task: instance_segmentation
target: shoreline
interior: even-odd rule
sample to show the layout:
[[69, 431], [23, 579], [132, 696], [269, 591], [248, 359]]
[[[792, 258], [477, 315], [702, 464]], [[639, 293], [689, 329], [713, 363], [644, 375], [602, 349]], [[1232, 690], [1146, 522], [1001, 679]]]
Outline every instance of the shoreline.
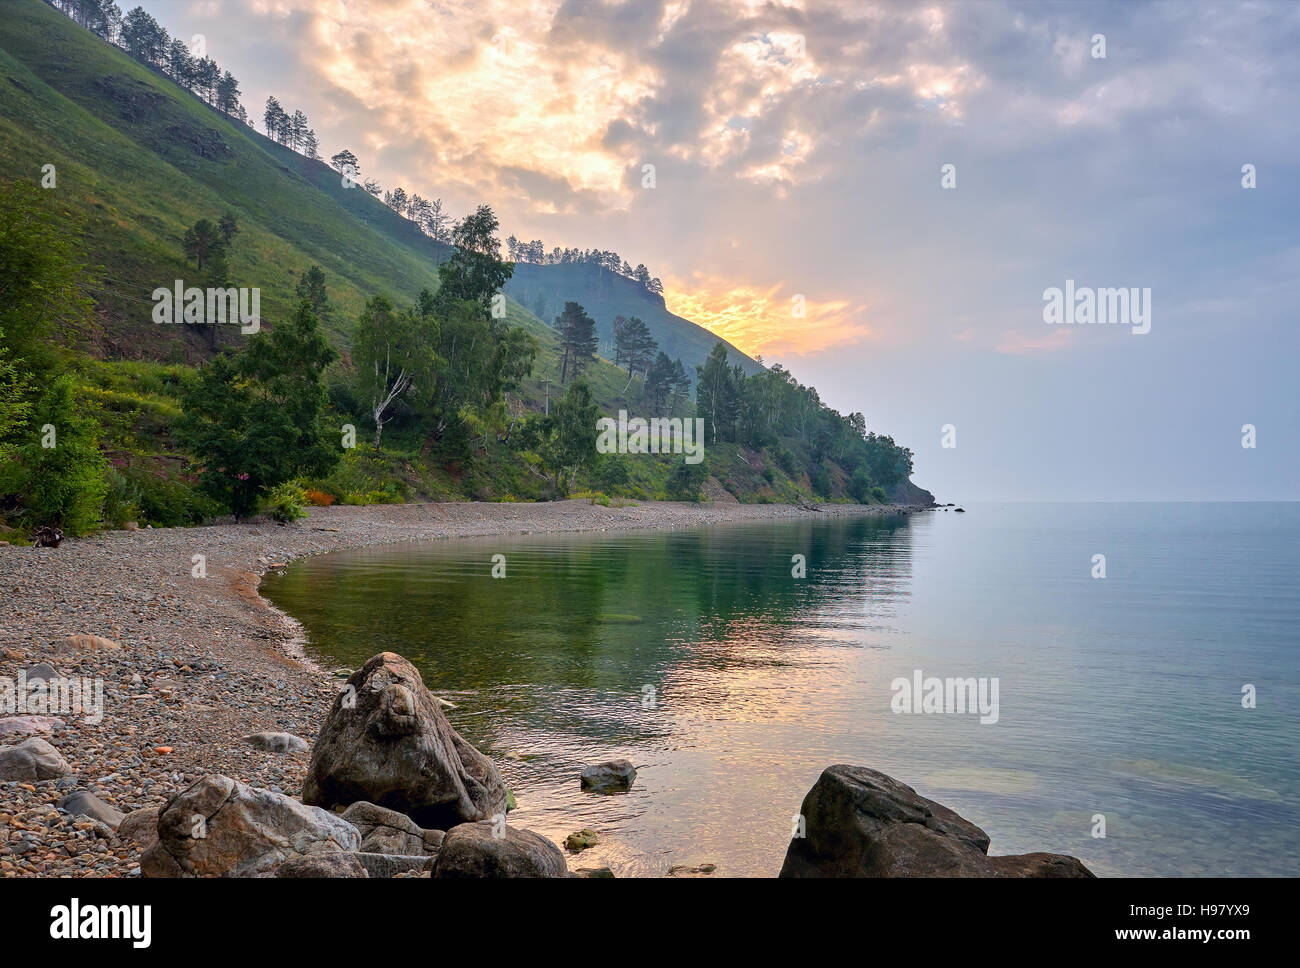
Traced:
[[[346, 549], [457, 538], [688, 528], [737, 523], [919, 513], [921, 506], [819, 504], [814, 511], [796, 506], [641, 502], [620, 509], [572, 500], [537, 504], [458, 503], [312, 508], [308, 517], [289, 526], [263, 521], [185, 528], [106, 532], [52, 549], [0, 545], [0, 585], [10, 602], [0, 622], [0, 676], [16, 682], [19, 672], [43, 661], [63, 675], [103, 680], [103, 720], [95, 724], [74, 715], [40, 735], [64, 756], [71, 771], [58, 779], [38, 783], [0, 782], [0, 876], [135, 876], [140, 872], [137, 845], [99, 830], [87, 819], [58, 812], [60, 798], [78, 790], [92, 793], [122, 813], [159, 805], [203, 775], [220, 772], [250, 784], [298, 796], [310, 753], [270, 753], [247, 746], [242, 737], [262, 731], [290, 732], [313, 742], [337, 691], [337, 680], [307, 656], [305, 631], [295, 618], [269, 604], [257, 591], [263, 574], [293, 560]], [[82, 633], [105, 637], [120, 648], [74, 652], [57, 648], [66, 637]], [[33, 733], [0, 733], [0, 747], [19, 742]]]

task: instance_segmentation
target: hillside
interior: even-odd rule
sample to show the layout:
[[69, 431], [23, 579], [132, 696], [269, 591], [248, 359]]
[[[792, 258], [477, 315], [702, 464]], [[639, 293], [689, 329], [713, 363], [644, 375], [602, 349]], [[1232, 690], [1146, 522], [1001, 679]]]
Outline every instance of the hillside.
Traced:
[[[378, 294], [409, 307], [421, 291], [438, 289], [438, 268], [453, 253], [361, 188], [345, 186], [339, 173], [225, 116], [150, 66], [144, 65], [39, 0], [5, 0], [0, 27], [0, 153], [5, 179], [36, 185], [52, 164], [58, 184], [39, 193], [90, 267], [75, 285], [92, 302], [93, 324], [85, 333], [63, 328], [53, 337], [67, 346], [61, 367], [76, 377], [78, 402], [99, 427], [99, 449], [113, 461], [108, 519], [131, 515], [160, 524], [200, 520], [213, 509], [189, 492], [193, 459], [174, 432], [195, 366], [243, 343], [235, 327], [161, 326], [153, 321], [151, 293], [199, 272], [185, 254], [184, 236], [198, 220], [234, 215], [239, 229], [229, 246], [228, 284], [261, 290], [261, 317], [270, 331], [296, 312], [298, 282], [311, 265], [323, 268], [329, 303], [321, 327], [343, 358], [326, 372], [333, 426], [354, 423], [364, 439], [370, 417], [356, 397], [349, 351], [365, 303]], [[510, 435], [561, 397], [559, 335], [548, 324], [568, 300], [581, 302], [596, 321], [601, 353], [608, 355], [613, 318], [640, 316], [667, 355], [681, 359], [692, 379], [720, 341], [706, 330], [667, 311], [661, 298], [618, 274], [587, 264], [518, 265], [507, 285], [506, 325], [530, 333], [538, 349], [530, 372], [500, 400], [473, 405], [457, 418], [466, 424], [457, 446], [444, 446], [418, 407], [398, 407], [381, 450], [358, 449], [328, 477], [302, 481], [334, 499], [352, 502], [414, 498], [539, 499], [553, 494], [532, 453], [520, 453]], [[885, 500], [911, 462], [888, 438], [866, 445], [875, 457], [844, 458], [855, 446], [839, 415], [821, 406], [813, 389], [789, 385], [725, 343], [729, 363], [717, 372], [726, 384], [732, 364], [752, 379], [774, 376], [767, 387], [723, 386], [734, 410], [754, 394], [766, 394], [765, 413], [786, 413], [786, 426], [759, 428], [736, 410], [710, 447], [704, 492], [715, 499], [755, 501]], [[573, 482], [581, 489], [630, 498], [666, 496], [674, 463], [666, 454], [598, 463]], [[691, 399], [649, 400], [643, 384], [598, 356], [584, 374], [600, 412], [691, 414]], [[0, 489], [0, 513], [22, 504], [21, 495]], [[850, 479], [866, 460], [876, 477]], [[772, 394], [791, 396], [779, 406]]]
[[[633, 280], [596, 266], [582, 264], [560, 265], [538, 265], [520, 262], [505, 289], [509, 296], [544, 321], [550, 322], [561, 312], [565, 299], [579, 302], [596, 321], [602, 356], [611, 356], [612, 324], [615, 316], [638, 317], [647, 325], [662, 351], [672, 358], [680, 358], [693, 376], [695, 366], [703, 364], [719, 337], [700, 326], [668, 311], [662, 297], [649, 292]], [[744, 367], [747, 374], [760, 373], [762, 366], [727, 342], [730, 358]]]

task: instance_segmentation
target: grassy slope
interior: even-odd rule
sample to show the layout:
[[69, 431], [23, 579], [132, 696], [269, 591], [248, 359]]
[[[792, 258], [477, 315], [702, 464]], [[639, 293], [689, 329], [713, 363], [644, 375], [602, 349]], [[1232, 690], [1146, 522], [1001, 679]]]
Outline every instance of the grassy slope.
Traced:
[[[7, 0], [0, 23], [0, 155], [10, 176], [39, 179], [44, 164], [57, 166], [57, 203], [84, 223], [86, 258], [102, 275], [92, 288], [100, 330], [93, 356], [78, 363], [103, 421], [108, 449], [174, 462], [177, 456], [168, 432], [180, 371], [153, 361], [195, 362], [211, 352], [201, 334], [152, 322], [150, 292], [195, 274], [182, 255], [181, 236], [197, 219], [234, 211], [242, 227], [231, 252], [230, 277], [234, 285], [262, 288], [262, 317], [271, 325], [291, 311], [296, 278], [313, 263], [323, 267], [335, 311], [327, 326], [334, 341], [346, 349], [351, 325], [368, 296], [381, 291], [403, 304], [437, 283], [436, 266], [448, 251], [359, 188], [343, 188], [339, 174], [225, 118], [175, 84], [87, 32], [39, 0]], [[553, 316], [568, 298], [585, 303], [607, 338], [613, 315], [640, 315], [654, 330], [664, 349], [689, 365], [702, 361], [717, 337], [663, 309], [661, 301], [615, 274], [585, 266], [523, 267], [509, 291]], [[414, 494], [434, 496], [527, 494], [536, 481], [514, 468], [474, 469], [482, 480], [464, 480], [465, 469], [423, 466], [417, 441], [396, 427], [386, 440], [394, 452], [374, 459], [354, 454], [347, 486], [359, 492], [376, 489], [386, 476], [398, 476]], [[733, 446], [720, 446], [709, 453], [714, 474], [750, 500], [790, 499], [809, 495], [807, 478], [792, 482], [776, 467], [770, 486]], [[532, 332], [541, 344], [535, 373], [519, 393], [527, 408], [541, 410], [548, 376], [554, 396], [559, 372], [558, 338], [551, 328], [512, 299], [507, 320]], [[638, 408], [641, 385], [601, 359], [586, 374], [606, 412]], [[651, 494], [662, 492], [668, 461], [636, 461], [633, 480]], [[237, 340], [233, 327], [223, 335], [226, 342]], [[736, 351], [732, 358], [758, 368]]]

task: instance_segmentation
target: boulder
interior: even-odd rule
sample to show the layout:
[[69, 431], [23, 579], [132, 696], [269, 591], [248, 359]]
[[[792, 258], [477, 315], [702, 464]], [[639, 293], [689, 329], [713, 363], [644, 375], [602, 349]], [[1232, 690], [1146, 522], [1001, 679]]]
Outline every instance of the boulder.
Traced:
[[330, 808], [366, 801], [407, 814], [423, 828], [443, 829], [505, 813], [508, 793], [494, 766], [454, 730], [412, 664], [396, 654], [387, 652], [374, 656], [350, 678], [333, 705], [314, 745], [303, 789], [303, 802]]
[[360, 851], [382, 854], [431, 856], [436, 854], [444, 838], [444, 832], [437, 830], [427, 830], [420, 827], [406, 815], [365, 801], [360, 801], [351, 805], [342, 813], [342, 818], [355, 826], [361, 835]]
[[580, 774], [581, 788], [604, 793], [628, 791], [638, 773], [631, 762], [624, 758], [586, 767]]
[[244, 737], [244, 742], [256, 748], [270, 752], [283, 753], [293, 753], [307, 750], [309, 746], [306, 740], [289, 733], [279, 732], [261, 732]]
[[14, 746], [0, 747], [0, 781], [17, 781], [36, 782], [54, 779], [70, 772], [70, 766], [60, 753], [46, 741], [38, 737], [31, 737]]
[[1060, 855], [1040, 854], [995, 858], [987, 857], [990, 840], [984, 831], [941, 804], [920, 796], [911, 788], [882, 773], [863, 767], [836, 765], [825, 770], [803, 801], [801, 813], [805, 821], [805, 836], [791, 839], [780, 877], [956, 877], [1093, 876], [1078, 860]]
[[409, 855], [369, 852], [364, 851], [354, 855], [365, 869], [371, 878], [393, 878], [400, 874], [430, 870], [435, 862], [433, 857], [421, 854]]
[[500, 836], [494, 836], [494, 824], [490, 822], [460, 824], [447, 832], [433, 869], [434, 878], [555, 878], [568, 876], [567, 866], [561, 850], [546, 838], [527, 830], [505, 827]]
[[56, 728], [64, 725], [64, 721], [56, 717], [37, 715], [17, 715], [13, 716], [0, 717], [0, 740], [8, 737], [23, 736], [52, 732]]
[[331, 852], [300, 855], [285, 860], [275, 869], [275, 878], [368, 878], [370, 875], [357, 854], [349, 852]]
[[142, 854], [157, 842], [158, 834], [158, 818], [163, 807], [154, 806], [130, 812], [121, 821], [117, 828], [118, 837], [123, 840], [135, 842]]
[[82, 816], [101, 821], [114, 830], [118, 829], [124, 818], [122, 813], [93, 794], [86, 791], [77, 791], [62, 798], [58, 803], [58, 807], [75, 816]]
[[158, 841], [141, 857], [141, 872], [148, 877], [244, 877], [271, 876], [284, 861], [298, 856], [358, 850], [360, 833], [348, 822], [326, 810], [302, 804], [289, 797], [263, 789], [250, 787], [222, 775], [207, 775], [167, 802], [158, 817]]

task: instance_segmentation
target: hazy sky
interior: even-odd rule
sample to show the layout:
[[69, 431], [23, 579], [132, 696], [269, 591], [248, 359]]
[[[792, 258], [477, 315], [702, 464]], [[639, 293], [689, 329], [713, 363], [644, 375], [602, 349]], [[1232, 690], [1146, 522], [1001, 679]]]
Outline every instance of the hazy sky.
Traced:
[[[817, 386], [830, 406], [855, 411], [917, 452], [915, 480], [944, 500], [1294, 499], [1300, 496], [1296, 371], [1300, 320], [1300, 3], [1018, 3], [978, 0], [919, 5], [855, 2], [417, 0], [145, 0], [173, 35], [204, 34], [208, 51], [241, 80], [246, 108], [258, 119], [267, 94], [307, 113], [327, 156], [346, 146], [357, 152], [363, 175], [442, 201], [455, 216], [489, 202], [509, 234], [554, 245], [612, 249], [664, 279], [669, 307]], [[1045, 289], [1077, 287], [1151, 289], [1150, 327], [1044, 323]], [[1243, 424], [1257, 427], [1257, 447], [1241, 447]], [[1256, 188], [1243, 188], [1242, 165], [1255, 165]], [[955, 188], [942, 187], [943, 165], [955, 165]], [[942, 447], [943, 425], [955, 426], [955, 448]], [[643, 187], [643, 165], [654, 165], [654, 188]]]

